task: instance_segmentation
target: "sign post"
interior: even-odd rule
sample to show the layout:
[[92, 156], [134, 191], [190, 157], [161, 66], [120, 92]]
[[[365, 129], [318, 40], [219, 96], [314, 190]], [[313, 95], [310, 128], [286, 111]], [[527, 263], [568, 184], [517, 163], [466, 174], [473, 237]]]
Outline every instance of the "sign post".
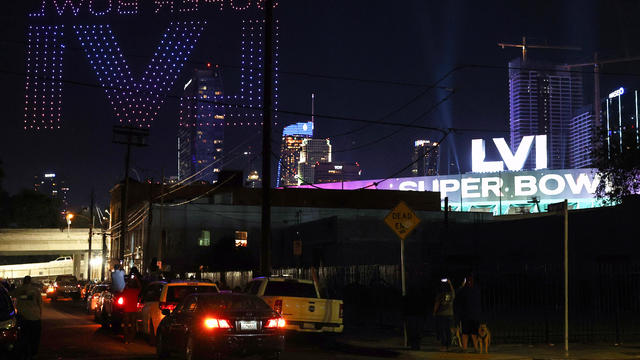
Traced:
[[[407, 204], [401, 201], [397, 206], [393, 208], [389, 214], [385, 217], [384, 221], [396, 234], [400, 238], [401, 244], [400, 248], [401, 254], [400, 258], [401, 264], [401, 280], [403, 304], [406, 304], [406, 278], [405, 274], [404, 245], [404, 240], [420, 222], [420, 220], [413, 211], [413, 210], [408, 207]], [[403, 320], [404, 343], [404, 347], [408, 346], [406, 319]]]

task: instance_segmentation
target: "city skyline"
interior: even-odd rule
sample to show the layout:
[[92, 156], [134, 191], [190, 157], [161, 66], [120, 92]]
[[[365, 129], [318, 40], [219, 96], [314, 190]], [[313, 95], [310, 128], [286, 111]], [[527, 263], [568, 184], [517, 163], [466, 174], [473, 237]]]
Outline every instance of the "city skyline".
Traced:
[[[317, 93], [316, 131], [319, 137], [329, 137], [339, 159], [348, 162], [358, 161], [366, 170], [367, 177], [376, 178], [387, 176], [401, 167], [396, 158], [411, 159], [411, 143], [417, 138], [439, 138], [439, 134], [423, 130], [401, 130], [395, 135], [396, 128], [327, 118], [322, 115], [378, 120], [404, 105], [424, 88], [393, 83], [432, 84], [460, 64], [485, 64], [489, 66], [456, 70], [440, 84], [455, 89], [455, 95], [436, 107], [433, 113], [420, 119], [420, 123], [443, 128], [477, 129], [481, 131], [461, 131], [443, 141], [442, 157], [451, 148], [458, 149], [462, 173], [470, 170], [468, 143], [471, 138], [503, 137], [508, 131], [508, 61], [518, 56], [518, 51], [496, 47], [498, 41], [515, 41], [525, 34], [544, 43], [580, 45], [583, 51], [572, 53], [550, 50], [530, 50], [530, 59], [546, 59], [554, 63], [573, 63], [591, 56], [593, 51], [604, 49], [612, 55], [638, 52], [623, 41], [639, 31], [635, 24], [606, 8], [600, 9], [595, 2], [568, 5], [553, 13], [545, 26], [526, 18], [470, 33], [468, 28], [481, 22], [471, 14], [488, 10], [498, 15], [535, 13], [545, 6], [532, 4], [470, 4], [463, 8], [450, 4], [428, 5], [415, 1], [390, 10], [375, 3], [368, 7], [366, 15], [357, 15], [360, 26], [343, 21], [359, 14], [357, 4], [346, 4], [336, 11], [325, 4], [281, 4], [276, 11], [279, 22], [280, 49], [279, 108], [292, 113], [278, 113], [277, 128], [308, 119], [308, 94]], [[5, 187], [13, 193], [29, 184], [29, 175], [49, 166], [68, 173], [74, 203], [88, 202], [91, 185], [96, 187], [98, 198], [104, 202], [108, 190], [122, 178], [123, 149], [110, 144], [111, 107], [100, 88], [85, 87], [64, 82], [63, 128], [52, 133], [24, 134], [21, 121], [6, 123], [6, 133], [10, 135], [0, 151], [6, 172]], [[207, 39], [204, 47], [197, 46], [187, 65], [192, 68], [211, 62], [223, 64], [225, 71], [226, 94], [240, 94], [242, 20], [248, 20], [257, 14], [242, 12], [220, 16], [220, 21], [208, 21], [212, 31], [201, 36]], [[175, 124], [180, 105], [174, 96], [165, 101], [152, 130], [149, 149], [135, 149], [132, 160], [133, 176], [142, 179], [170, 174], [176, 167]], [[124, 17], [112, 26], [133, 73], [142, 73], [168, 21], [166, 16], [142, 17], [127, 25]], [[65, 50], [65, 78], [71, 68], [78, 69], [71, 80], [90, 85], [97, 80], [78, 44], [71, 42]], [[389, 118], [390, 122], [407, 123], [447, 94], [436, 88]], [[27, 19], [22, 15], [37, 10], [26, 4], [10, 4], [15, 24], [6, 34], [9, 39], [25, 39], [24, 24], [40, 19]], [[637, 63], [607, 65], [602, 76], [602, 89], [620, 86], [620, 77], [614, 73], [633, 73]], [[25, 77], [7, 75], [7, 87], [11, 90], [2, 98], [9, 103], [24, 103]], [[225, 135], [228, 144], [241, 142], [246, 136], [259, 131], [259, 126], [229, 128]], [[95, 162], [107, 165], [106, 174], [83, 174], [77, 164]], [[420, 18], [417, 27], [413, 21], [394, 21], [398, 26], [388, 29], [377, 26], [389, 19], [401, 19], [407, 16]], [[6, 54], [9, 67], [19, 72], [25, 65], [23, 58]], [[590, 77], [584, 73], [585, 102], [592, 102]], [[9, 119], [20, 119], [21, 106], [7, 106]], [[122, 33], [134, 33], [136, 26], [144, 28], [147, 37], [123, 37]], [[364, 49], [386, 47], [378, 57], [364, 56]], [[171, 91], [172, 97], [187, 80], [185, 71]], [[56, 22], [68, 24], [65, 32], [72, 33], [73, 18], [62, 17]], [[12, 53], [26, 53], [24, 45], [11, 45]], [[635, 78], [631, 78], [624, 86], [636, 89]], [[469, 33], [472, 37], [466, 46], [458, 46]], [[382, 83], [348, 80], [343, 78], [378, 80]], [[111, 18], [105, 17], [91, 20], [108, 24]], [[326, 39], [344, 37], [344, 43], [335, 43]], [[593, 23], [601, 24], [602, 32], [593, 31]], [[17, 152], [18, 144], [25, 144], [26, 150]], [[341, 61], [332, 60], [332, 55], [340, 53]], [[622, 30], [608, 25], [620, 23]], [[567, 26], [566, 18], [571, 18], [572, 27]], [[367, 29], [366, 36], [358, 29]], [[415, 38], [422, 46], [415, 47]], [[417, 37], [406, 37], [413, 32]]]

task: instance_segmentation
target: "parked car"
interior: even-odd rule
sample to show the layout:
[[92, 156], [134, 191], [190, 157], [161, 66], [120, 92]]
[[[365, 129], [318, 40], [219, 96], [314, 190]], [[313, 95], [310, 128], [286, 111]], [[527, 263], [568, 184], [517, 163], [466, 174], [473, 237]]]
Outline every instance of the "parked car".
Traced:
[[188, 295], [194, 293], [218, 293], [219, 291], [216, 284], [208, 282], [196, 282], [174, 281], [168, 283], [163, 281], [149, 283], [141, 292], [139, 302], [141, 309], [141, 333], [153, 344], [155, 341], [155, 335], [157, 332], [157, 328], [161, 321], [165, 316], [162, 311], [166, 309], [170, 312]]
[[[86, 307], [88, 313], [95, 316], [97, 308], [100, 304], [99, 299], [100, 301], [100, 295], [105, 291], [109, 290], [110, 285], [106, 283], [96, 284], [91, 290], [87, 298]], [[96, 319], [97, 321], [97, 316]]]
[[260, 297], [287, 321], [286, 329], [301, 332], [315, 332], [340, 333], [344, 330], [343, 321], [343, 300], [322, 299], [316, 283], [311, 280], [304, 280], [287, 277], [260, 277], [254, 279], [246, 285], [245, 292]]
[[17, 313], [12, 300], [7, 291], [4, 287], [0, 285], [0, 354], [10, 354], [15, 352], [20, 340], [20, 328], [17, 317]]
[[156, 350], [159, 357], [164, 358], [176, 352], [187, 359], [220, 358], [227, 355], [260, 355], [265, 359], [278, 359], [284, 348], [285, 335], [284, 337], [285, 320], [260, 298], [245, 294], [190, 294], [171, 312], [166, 308], [162, 310], [165, 317], [158, 326]]
[[52, 299], [52, 301], [56, 301], [59, 298], [70, 298], [76, 301], [80, 299], [81, 286], [79, 285], [78, 281], [75, 276], [71, 275], [58, 275], [56, 279], [52, 286], [49, 287], [47, 291], [47, 297]]

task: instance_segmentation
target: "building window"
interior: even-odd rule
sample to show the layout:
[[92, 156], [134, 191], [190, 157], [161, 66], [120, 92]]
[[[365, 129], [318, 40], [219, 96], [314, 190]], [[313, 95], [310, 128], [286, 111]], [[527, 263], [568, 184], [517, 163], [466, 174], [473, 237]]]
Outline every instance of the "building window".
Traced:
[[210, 246], [210, 231], [208, 230], [202, 230], [200, 236], [198, 240], [199, 246]]
[[235, 231], [235, 246], [238, 247], [247, 247], [247, 239], [248, 235], [246, 231]]

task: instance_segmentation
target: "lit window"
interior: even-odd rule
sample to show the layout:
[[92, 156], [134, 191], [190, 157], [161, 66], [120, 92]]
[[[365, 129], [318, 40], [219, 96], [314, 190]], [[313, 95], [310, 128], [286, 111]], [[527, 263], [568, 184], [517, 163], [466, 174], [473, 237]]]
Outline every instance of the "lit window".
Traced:
[[210, 246], [210, 231], [208, 230], [202, 230], [200, 236], [198, 240], [199, 246]]
[[201, 90], [205, 90], [206, 91], [207, 90], [207, 86], [203, 86], [202, 85]]
[[238, 247], [247, 247], [247, 241], [248, 233], [245, 231], [235, 231], [235, 246]]
[[215, 91], [214, 94], [217, 95], [222, 95], [222, 91]]
[[219, 173], [220, 171], [220, 169], [218, 168], [214, 168], [213, 172], [214, 170], [214, 173]]

